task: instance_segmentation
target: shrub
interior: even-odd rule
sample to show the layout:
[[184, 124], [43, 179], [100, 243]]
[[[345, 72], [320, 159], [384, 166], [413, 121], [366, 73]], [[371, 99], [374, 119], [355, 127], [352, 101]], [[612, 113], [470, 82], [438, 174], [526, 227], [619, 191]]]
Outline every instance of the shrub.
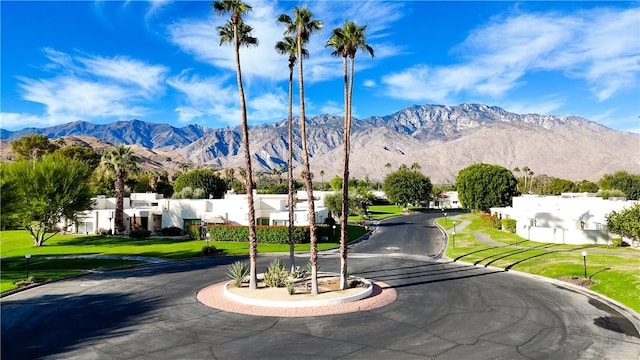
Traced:
[[[312, 265], [310, 261], [308, 261], [306, 265], [306, 270], [308, 274], [311, 274], [312, 272]], [[320, 265], [317, 265], [317, 271], [320, 272]]]
[[336, 220], [333, 217], [329, 216], [325, 219], [324, 224], [325, 224], [331, 227], [332, 226], [336, 224]]
[[173, 227], [169, 227], [161, 229], [161, 234], [164, 236], [182, 236], [184, 233], [183, 229], [178, 227], [172, 226]]
[[294, 284], [292, 281], [287, 281], [286, 284], [287, 291], [289, 295], [293, 295], [295, 293], [295, 289]]
[[190, 240], [201, 240], [201, 235], [200, 237], [201, 231], [201, 226], [196, 224], [188, 225], [187, 232]]
[[622, 238], [611, 238], [612, 246], [619, 247], [623, 246], [623, 242]]
[[149, 230], [143, 229], [134, 229], [129, 232], [129, 236], [130, 238], [141, 239], [147, 239], [150, 237], [151, 233]]
[[[211, 237], [210, 241], [222, 241], [247, 242], [249, 235], [248, 227], [244, 226], [217, 225], [215, 226], [210, 226], [208, 230]], [[256, 229], [257, 243], [279, 244], [288, 244], [288, 227], [284, 226], [258, 226]], [[309, 243], [309, 227], [294, 227], [294, 243]]]
[[233, 280], [233, 284], [237, 287], [240, 287], [245, 278], [250, 275], [250, 269], [245, 262], [236, 261], [230, 265], [227, 270], [227, 275], [229, 279]]
[[293, 271], [290, 275], [295, 279], [301, 279], [307, 276], [308, 272], [307, 270], [303, 269], [299, 266], [296, 266]]
[[206, 245], [204, 246], [203, 246], [200, 253], [204, 256], [208, 256], [215, 255], [217, 251], [216, 247], [212, 245]]
[[506, 218], [501, 220], [502, 228], [507, 231], [511, 233], [515, 233], [516, 231], [516, 220], [514, 219]]
[[278, 259], [274, 259], [270, 264], [264, 274], [264, 280], [266, 285], [270, 287], [279, 287], [284, 286], [288, 277], [288, 274], [283, 263]]
[[497, 214], [492, 215], [488, 214], [483, 214], [480, 216], [482, 224], [484, 227], [488, 227], [496, 229], [500, 229], [502, 228], [502, 224], [500, 219]]

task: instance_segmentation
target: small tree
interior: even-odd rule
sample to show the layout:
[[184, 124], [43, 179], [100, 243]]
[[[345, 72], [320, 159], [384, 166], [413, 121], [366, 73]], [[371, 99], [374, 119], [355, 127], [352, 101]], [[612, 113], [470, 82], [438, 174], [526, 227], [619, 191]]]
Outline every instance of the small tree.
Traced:
[[618, 212], [614, 211], [606, 216], [606, 223], [607, 229], [611, 232], [630, 239], [636, 244], [640, 239], [640, 204], [636, 204], [631, 207]]
[[507, 169], [502, 166], [480, 163], [469, 166], [461, 170], [456, 179], [456, 188], [458, 192], [460, 200], [463, 206], [470, 210], [487, 212], [491, 207], [511, 205], [513, 196], [517, 195], [517, 182], [513, 174]]
[[640, 199], [640, 175], [630, 174], [625, 171], [620, 171], [613, 174], [605, 174], [598, 184], [602, 190], [617, 189], [625, 193], [627, 199], [632, 200], [636, 200]]
[[[77, 160], [55, 155], [47, 155], [35, 163], [25, 160], [16, 162], [7, 169], [9, 173], [7, 180], [13, 182], [16, 189], [16, 200], [25, 205], [17, 208], [17, 213], [22, 223], [29, 232], [34, 242], [34, 246], [40, 246], [59, 231], [53, 227], [64, 218], [75, 220], [77, 213], [89, 209], [91, 205], [91, 196], [89, 183], [86, 181], [91, 173], [87, 165]], [[54, 233], [47, 237], [46, 233]]]
[[54, 143], [50, 142], [46, 136], [38, 134], [33, 134], [35, 135], [24, 136], [10, 143], [12, 150], [18, 154], [20, 160], [26, 160], [35, 161], [41, 158], [45, 155], [51, 153], [59, 147]]
[[227, 190], [227, 185], [225, 181], [214, 173], [211, 169], [197, 169], [180, 175], [176, 180], [174, 184], [174, 189], [175, 193], [180, 193], [185, 188], [189, 187], [193, 189], [203, 189], [205, 198], [211, 195], [215, 198], [221, 198]]
[[401, 205], [406, 209], [409, 204], [417, 205], [430, 199], [432, 188], [431, 180], [416, 169], [410, 169], [403, 165], [395, 172], [391, 173], [385, 177], [382, 187], [389, 201], [393, 203]]

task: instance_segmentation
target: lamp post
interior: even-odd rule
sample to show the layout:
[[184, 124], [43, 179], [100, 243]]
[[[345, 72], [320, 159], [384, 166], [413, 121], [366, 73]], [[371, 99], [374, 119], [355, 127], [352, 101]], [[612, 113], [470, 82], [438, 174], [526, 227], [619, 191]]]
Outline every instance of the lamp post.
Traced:
[[335, 223], [332, 227], [333, 231], [333, 236], [335, 237], [336, 226]]
[[26, 262], [26, 277], [28, 280], [29, 276], [29, 267], [31, 255], [30, 254], [26, 254], [25, 256]]
[[[452, 232], [453, 246], [454, 251], [456, 247], [455, 244], [455, 238], [456, 232], [454, 227], [454, 230]], [[454, 226], [455, 228], [455, 224], [454, 222]]]
[[587, 253], [586, 251], [582, 251], [583, 260], [584, 268], [584, 277], [586, 280], [587, 276], [587, 268], [586, 259]]
[[445, 211], [444, 215], [445, 219], [445, 226], [449, 225], [448, 224], [447, 218], [447, 214]]

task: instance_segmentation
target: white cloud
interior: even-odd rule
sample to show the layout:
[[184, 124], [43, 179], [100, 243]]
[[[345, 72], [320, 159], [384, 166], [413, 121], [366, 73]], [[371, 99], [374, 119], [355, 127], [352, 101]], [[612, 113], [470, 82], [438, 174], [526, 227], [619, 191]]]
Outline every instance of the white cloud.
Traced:
[[45, 127], [58, 124], [58, 122], [52, 121], [53, 119], [45, 118], [31, 114], [21, 113], [14, 113], [2, 112], [0, 115], [0, 121], [2, 128], [24, 128], [27, 123], [29, 126], [38, 127]]
[[569, 15], [553, 13], [516, 14], [502, 19], [493, 19], [490, 23], [471, 32], [464, 42], [452, 49], [452, 53], [464, 61], [448, 66], [430, 66], [423, 64], [415, 65], [402, 71], [387, 75], [381, 81], [389, 87], [387, 92], [394, 97], [416, 101], [452, 102], [461, 94], [498, 98], [503, 96], [509, 91], [523, 84], [528, 73], [536, 71], [559, 71], [572, 78], [581, 79], [589, 85], [593, 94], [600, 100], [608, 99], [619, 90], [637, 84], [640, 67], [640, 44], [637, 40], [637, 20], [640, 16], [640, 10], [636, 9], [621, 11], [597, 9]]
[[510, 112], [521, 114], [554, 114], [555, 111], [561, 108], [565, 103], [561, 99], [554, 97], [550, 97], [538, 100], [534, 102], [511, 102], [501, 105], [501, 107]]
[[337, 116], [344, 116], [344, 104], [340, 104], [334, 101], [328, 101], [324, 103], [324, 104], [321, 108], [321, 113], [324, 114], [329, 114]]
[[168, 69], [164, 66], [147, 64], [141, 61], [136, 60], [123, 57], [116, 57], [109, 59], [101, 57], [91, 57], [87, 58], [80, 58], [77, 60], [85, 66], [85, 71], [93, 75], [116, 81], [121, 83], [134, 85], [138, 87], [148, 96], [160, 91]]
[[[225, 76], [202, 78], [184, 71], [179, 75], [168, 79], [167, 83], [185, 96], [185, 104], [176, 108], [181, 122], [189, 122], [194, 121], [203, 122], [211, 120], [215, 122], [219, 121], [229, 125], [236, 125], [240, 123], [239, 95], [234, 82], [229, 82], [230, 76]], [[270, 91], [250, 97], [250, 90], [246, 91], [245, 98], [247, 102], [248, 120], [249, 124], [253, 124], [287, 116], [287, 94], [280, 90]]]
[[373, 88], [377, 86], [377, 84], [375, 80], [371, 79], [368, 79], [364, 81], [363, 84], [364, 87]]
[[[324, 20], [324, 29], [320, 32], [312, 35], [306, 47], [311, 55], [304, 60], [305, 80], [311, 83], [342, 76], [342, 59], [331, 56], [329, 50], [324, 47], [333, 27], [342, 26], [346, 13], [355, 15], [355, 20], [367, 25], [368, 36], [372, 39], [381, 39], [387, 37], [382, 32], [387, 30], [391, 24], [400, 18], [402, 6], [396, 3], [381, 3], [376, 1], [342, 2], [327, 2], [321, 1], [313, 4], [314, 18]], [[259, 41], [258, 47], [242, 48], [240, 56], [243, 75], [250, 83], [254, 77], [274, 81], [288, 80], [288, 58], [279, 54], [274, 50], [275, 42], [282, 40], [284, 28], [273, 20], [281, 13], [291, 13], [290, 9], [279, 8], [277, 2], [265, 1], [253, 5], [253, 10], [246, 15], [245, 22], [254, 28], [253, 34]], [[227, 44], [220, 46], [216, 27], [223, 24], [226, 19], [212, 15], [204, 20], [183, 20], [168, 26], [170, 40], [184, 51], [193, 55], [200, 61], [231, 71], [235, 71], [235, 60], [232, 47]], [[399, 55], [403, 51], [400, 47], [382, 42], [378, 50], [378, 45], [369, 41], [376, 52], [376, 58]], [[363, 55], [357, 59], [359, 70], [373, 66], [373, 62]], [[361, 11], [365, 6], [370, 12]]]
[[57, 75], [47, 79], [35, 79], [17, 76], [21, 98], [44, 106], [44, 111], [41, 115], [7, 114], [7, 121], [17, 121], [16, 119], [28, 119], [29, 123], [46, 125], [48, 126], [71, 121], [115, 118], [120, 119], [128, 119], [145, 115], [151, 111], [145, 106], [140, 105], [144, 100], [146, 105], [150, 96], [157, 95], [162, 92], [166, 67], [147, 64], [141, 61], [124, 57], [115, 57], [111, 59], [91, 56], [83, 56], [75, 57], [63, 52], [50, 48], [44, 48], [43, 52], [49, 61], [43, 68]]

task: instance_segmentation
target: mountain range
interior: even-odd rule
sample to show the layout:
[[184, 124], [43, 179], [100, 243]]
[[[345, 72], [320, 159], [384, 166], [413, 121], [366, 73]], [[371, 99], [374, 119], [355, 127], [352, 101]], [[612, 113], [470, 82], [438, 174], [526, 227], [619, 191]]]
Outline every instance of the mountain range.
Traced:
[[[459, 170], [473, 163], [481, 162], [502, 165], [509, 169], [527, 166], [535, 173], [572, 180], [598, 180], [605, 174], [621, 170], [640, 174], [640, 134], [614, 130], [584, 118], [569, 116], [510, 113], [498, 107], [479, 104], [461, 104], [456, 106], [436, 105], [412, 106], [390, 115], [356, 119], [352, 123], [352, 146], [350, 171], [351, 177], [379, 180], [402, 164], [410, 165], [416, 163], [421, 166], [421, 171], [435, 183], [452, 183]], [[136, 145], [133, 150], [153, 167], [176, 169], [181, 162], [216, 168], [244, 167], [240, 127], [210, 128], [194, 125], [178, 128], [165, 124], [131, 120], [101, 125], [80, 121], [44, 128], [28, 128], [18, 131], [0, 130], [4, 153], [7, 142], [25, 135], [40, 134], [53, 138], [64, 137], [76, 142], [89, 143], [87, 136], [112, 144]], [[342, 173], [343, 118], [330, 115], [320, 115], [307, 119], [307, 133], [312, 172], [324, 181]], [[258, 171], [270, 171], [286, 165], [287, 149], [287, 121], [251, 126], [250, 141], [254, 169]], [[294, 166], [300, 166], [302, 157], [299, 128], [299, 118], [294, 118]]]

